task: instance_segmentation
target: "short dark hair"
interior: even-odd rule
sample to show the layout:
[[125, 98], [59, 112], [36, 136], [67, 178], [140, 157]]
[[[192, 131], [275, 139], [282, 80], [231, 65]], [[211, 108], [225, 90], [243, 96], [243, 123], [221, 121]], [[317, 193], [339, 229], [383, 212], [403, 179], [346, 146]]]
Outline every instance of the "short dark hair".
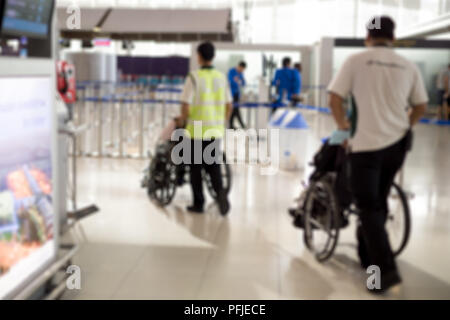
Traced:
[[294, 66], [295, 69], [301, 70], [302, 68], [302, 67], [301, 63], [295, 63]]
[[283, 58], [282, 62], [282, 66], [285, 67], [289, 66], [291, 63], [291, 58], [287, 57], [286, 57], [284, 58]]
[[245, 68], [247, 67], [247, 65], [245, 61], [241, 61], [239, 64], [240, 67]]
[[371, 38], [378, 39], [382, 38], [394, 40], [394, 32], [396, 25], [393, 19], [387, 16], [375, 16], [368, 22], [367, 26], [368, 34]]
[[197, 48], [197, 51], [200, 56], [207, 62], [209, 62], [213, 60], [215, 55], [215, 49], [214, 45], [210, 42], [204, 42], [200, 44], [199, 44]]

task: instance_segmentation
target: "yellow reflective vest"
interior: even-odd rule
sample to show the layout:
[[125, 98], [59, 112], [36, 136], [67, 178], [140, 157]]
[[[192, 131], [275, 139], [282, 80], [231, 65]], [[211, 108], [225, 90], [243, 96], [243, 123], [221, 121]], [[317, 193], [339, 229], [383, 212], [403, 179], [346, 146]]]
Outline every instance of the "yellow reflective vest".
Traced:
[[188, 135], [191, 139], [200, 139], [205, 140], [213, 138], [221, 138], [224, 136], [226, 111], [226, 100], [227, 80], [224, 74], [213, 68], [203, 68], [189, 74], [195, 91], [192, 105], [189, 108], [189, 115], [186, 128]]

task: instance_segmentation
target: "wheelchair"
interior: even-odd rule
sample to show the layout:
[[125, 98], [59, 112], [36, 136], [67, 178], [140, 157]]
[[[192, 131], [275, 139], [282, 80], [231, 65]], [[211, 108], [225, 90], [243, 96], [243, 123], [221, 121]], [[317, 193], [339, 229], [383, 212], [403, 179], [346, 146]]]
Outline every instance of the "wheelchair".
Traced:
[[[358, 211], [348, 190], [343, 190], [342, 181], [346, 182], [348, 169], [342, 175], [337, 168], [334, 161], [329, 161], [340, 151], [334, 150], [328, 155], [324, 155], [329, 147], [324, 146], [320, 152], [316, 155], [312, 165], [316, 167], [309, 179], [309, 183], [302, 192], [296, 202], [296, 206], [288, 211], [294, 219], [294, 226], [303, 229], [303, 240], [306, 247], [315, 257], [317, 261], [324, 262], [332, 256], [337, 246], [340, 232], [344, 228], [348, 226], [350, 215], [358, 215]], [[393, 183], [388, 199], [388, 210], [386, 222], [386, 228], [394, 256], [398, 256], [405, 248], [409, 239], [411, 225], [410, 210], [407, 195], [398, 184]], [[343, 148], [337, 145], [336, 148]], [[340, 165], [347, 165], [345, 162]], [[328, 162], [325, 166], [323, 162]]]
[[[147, 189], [148, 196], [160, 206], [163, 207], [171, 203], [176, 193], [177, 187], [182, 185], [189, 180], [189, 165], [177, 165], [172, 162], [171, 157], [171, 153], [172, 149], [175, 144], [169, 141], [160, 144], [156, 147], [155, 154], [152, 158], [149, 167], [144, 170], [144, 177], [141, 184], [142, 187]], [[223, 162], [220, 164], [223, 187], [228, 195], [231, 188], [232, 178], [231, 169], [229, 165], [226, 161], [226, 156], [223, 152]], [[216, 200], [217, 195], [213, 188], [210, 176], [203, 170], [202, 177], [212, 198]]]

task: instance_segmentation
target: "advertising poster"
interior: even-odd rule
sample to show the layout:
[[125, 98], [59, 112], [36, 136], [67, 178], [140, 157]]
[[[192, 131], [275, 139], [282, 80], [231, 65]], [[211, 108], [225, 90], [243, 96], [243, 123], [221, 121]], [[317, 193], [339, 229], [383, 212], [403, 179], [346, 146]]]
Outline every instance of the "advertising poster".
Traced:
[[52, 199], [52, 116], [51, 77], [0, 77], [0, 230], [0, 298], [7, 296], [35, 272], [51, 259], [54, 252], [53, 225], [54, 221]]

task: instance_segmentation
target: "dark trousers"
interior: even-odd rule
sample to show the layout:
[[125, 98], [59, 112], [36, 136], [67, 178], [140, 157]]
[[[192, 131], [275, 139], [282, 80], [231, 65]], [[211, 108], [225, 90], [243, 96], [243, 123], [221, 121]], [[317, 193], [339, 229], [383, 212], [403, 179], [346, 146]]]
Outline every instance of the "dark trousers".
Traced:
[[[234, 105], [233, 107], [231, 116], [229, 122], [229, 127], [232, 129], [234, 129], [234, 125], [233, 124], [234, 118], [238, 118], [237, 119], [239, 123], [242, 128], [245, 128], [245, 125], [242, 119], [240, 112], [240, 107]], [[240, 99], [240, 95], [238, 94], [234, 94], [233, 97], [233, 104], [239, 103]]]
[[[217, 195], [223, 193], [223, 188], [220, 164], [222, 160], [222, 153], [220, 149], [220, 144], [221, 140], [195, 140], [191, 140], [191, 153], [190, 176], [190, 180], [193, 194], [194, 206], [203, 207], [205, 201], [203, 192], [202, 169], [210, 176], [213, 188]], [[210, 161], [199, 155], [211, 154], [210, 149], [216, 150], [212, 154], [215, 160], [214, 161]], [[205, 148], [208, 148], [206, 154], [205, 152]]]
[[396, 272], [397, 270], [394, 258], [385, 227], [388, 211], [388, 197], [396, 174], [403, 164], [408, 147], [409, 134], [393, 145], [378, 151], [370, 152], [360, 152], [350, 154], [351, 177], [350, 181], [351, 189], [356, 205], [359, 210], [360, 224], [358, 228], [358, 251], [362, 263], [366, 265], [375, 265], [379, 266], [382, 274]]

